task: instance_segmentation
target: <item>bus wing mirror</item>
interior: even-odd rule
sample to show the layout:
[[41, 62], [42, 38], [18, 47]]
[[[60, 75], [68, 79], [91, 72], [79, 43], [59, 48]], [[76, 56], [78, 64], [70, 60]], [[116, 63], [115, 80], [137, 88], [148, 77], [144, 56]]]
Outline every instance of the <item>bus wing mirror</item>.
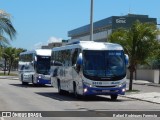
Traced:
[[125, 62], [126, 66], [129, 66], [129, 57], [126, 53], [125, 55]]

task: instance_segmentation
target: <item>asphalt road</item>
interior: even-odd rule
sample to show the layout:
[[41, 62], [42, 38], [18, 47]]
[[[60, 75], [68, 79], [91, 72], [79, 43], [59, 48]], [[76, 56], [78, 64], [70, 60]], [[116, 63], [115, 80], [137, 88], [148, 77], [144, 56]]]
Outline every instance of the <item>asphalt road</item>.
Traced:
[[[0, 111], [83, 111], [87, 111], [88, 114], [92, 114], [94, 113], [100, 115], [100, 116], [104, 114], [103, 112], [101, 113], [100, 111], [139, 111], [154, 110], [152, 111], [160, 110], [160, 104], [155, 104], [143, 101], [135, 100], [136, 99], [131, 99], [119, 96], [117, 101], [111, 101], [109, 96], [99, 96], [87, 98], [85, 100], [81, 100], [75, 99], [73, 95], [69, 94], [65, 95], [60, 95], [57, 93], [57, 89], [54, 88], [50, 86], [38, 86], [36, 87], [31, 84], [27, 85], [21, 85], [21, 82], [17, 80], [1, 79], [0, 80]], [[152, 88], [153, 86], [138, 85], [134, 85], [134, 88], [138, 89], [142, 89], [146, 92], [150, 91], [149, 90], [149, 89], [153, 91], [157, 89], [159, 92], [159, 88]], [[87, 117], [88, 120], [103, 120], [107, 119], [103, 117], [101, 118], [93, 117], [95, 118]], [[62, 118], [58, 117], [59, 118], [34, 118], [34, 120], [44, 119], [48, 120], [49, 119], [60, 119], [58, 120], [64, 119], [63, 115]], [[1, 118], [0, 120], [9, 120], [11, 119], [20, 120], [23, 118]], [[77, 120], [85, 119], [83, 112], [81, 117], [76, 118], [76, 119]], [[111, 119], [119, 119], [123, 120], [125, 118], [108, 118]], [[74, 117], [70, 118], [64, 118], [70, 120], [75, 119]], [[32, 120], [31, 117], [29, 120]], [[78, 114], [80, 113], [76, 113], [74, 114]], [[60, 113], [57, 114], [61, 114], [61, 112]], [[28, 120], [27, 118], [25, 119]]]

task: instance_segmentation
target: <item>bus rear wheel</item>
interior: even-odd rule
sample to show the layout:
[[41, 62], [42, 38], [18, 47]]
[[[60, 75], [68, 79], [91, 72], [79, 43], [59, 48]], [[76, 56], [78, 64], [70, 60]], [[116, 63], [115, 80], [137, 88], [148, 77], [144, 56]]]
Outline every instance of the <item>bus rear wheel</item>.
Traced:
[[64, 92], [61, 88], [59, 79], [57, 82], [58, 92], [61, 96]]
[[33, 86], [37, 86], [37, 83], [34, 82], [34, 76], [32, 74], [32, 82]]
[[113, 101], [117, 100], [118, 95], [111, 95], [111, 100], [113, 100]]
[[73, 84], [74, 96], [74, 97], [79, 99], [82, 98], [77, 92], [77, 87], [75, 81]]
[[23, 75], [22, 73], [21, 78], [22, 85], [28, 85], [28, 82], [24, 82], [23, 79]]

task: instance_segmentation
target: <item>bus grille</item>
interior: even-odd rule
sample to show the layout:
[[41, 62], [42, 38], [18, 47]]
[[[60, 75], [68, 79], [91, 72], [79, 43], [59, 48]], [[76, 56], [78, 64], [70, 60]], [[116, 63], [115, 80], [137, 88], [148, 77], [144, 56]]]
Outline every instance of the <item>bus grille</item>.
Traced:
[[92, 92], [97, 93], [115, 93], [119, 91], [120, 90], [92, 90]]
[[106, 88], [115, 87], [117, 86], [97, 86], [95, 87], [102, 88]]

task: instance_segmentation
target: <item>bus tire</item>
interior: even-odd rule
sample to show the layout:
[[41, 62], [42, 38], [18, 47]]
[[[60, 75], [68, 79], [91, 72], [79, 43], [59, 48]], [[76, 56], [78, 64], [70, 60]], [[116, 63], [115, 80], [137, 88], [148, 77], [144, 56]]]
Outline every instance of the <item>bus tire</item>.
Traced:
[[61, 96], [63, 94], [63, 90], [61, 89], [60, 80], [57, 80], [57, 84], [58, 92]]
[[28, 85], [28, 82], [24, 82], [23, 79], [23, 74], [21, 74], [21, 77], [22, 85]]
[[80, 94], [79, 96], [77, 92], [77, 87], [75, 82], [74, 81], [73, 85], [74, 97], [79, 99], [80, 98]]
[[118, 95], [111, 95], [111, 100], [113, 101], [117, 100]]
[[37, 86], [36, 82], [35, 84], [34, 81], [34, 76], [32, 74], [32, 82], [33, 86]]

